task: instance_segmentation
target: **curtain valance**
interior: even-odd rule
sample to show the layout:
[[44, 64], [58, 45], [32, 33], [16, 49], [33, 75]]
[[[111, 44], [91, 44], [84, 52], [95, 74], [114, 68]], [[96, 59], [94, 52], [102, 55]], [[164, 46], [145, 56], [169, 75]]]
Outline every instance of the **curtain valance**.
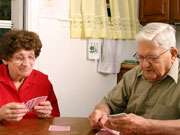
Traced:
[[106, 0], [71, 0], [70, 5], [70, 10], [71, 26], [70, 31], [71, 29], [71, 38], [95, 38], [116, 39], [134, 39], [137, 31], [139, 30], [139, 26], [140, 26], [137, 16], [136, 7], [136, 0], [110, 0], [109, 5], [110, 3], [110, 9], [111, 15], [109, 18], [107, 11], [107, 5]]

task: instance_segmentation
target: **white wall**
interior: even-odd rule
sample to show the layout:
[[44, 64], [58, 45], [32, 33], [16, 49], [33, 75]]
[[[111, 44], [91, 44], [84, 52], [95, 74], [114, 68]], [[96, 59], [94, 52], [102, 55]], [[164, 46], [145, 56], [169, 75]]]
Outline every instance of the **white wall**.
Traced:
[[92, 110], [95, 104], [97, 104], [104, 95], [115, 85], [116, 79], [116, 75], [112, 75], [104, 76], [96, 72], [95, 67], [96, 65], [94, 61], [88, 61], [86, 58], [86, 41], [78, 39], [69, 39], [69, 27], [64, 28], [60, 25], [63, 23], [54, 19], [49, 19], [39, 18], [39, 33], [43, 43], [43, 47], [41, 55], [39, 61], [39, 69], [45, 72], [49, 75], [50, 79], [54, 86], [55, 91], [59, 101], [59, 105], [61, 110], [62, 116], [87, 116]]
[[[69, 21], [59, 21], [58, 19], [62, 12], [59, 11], [61, 5], [57, 5], [61, 2], [58, 0], [53, 0], [53, 7], [48, 7], [44, 4], [45, 0], [39, 0], [39, 5], [38, 14], [33, 14], [38, 16], [38, 20], [34, 23], [29, 24], [38, 24], [38, 27], [34, 26], [32, 30], [38, 32], [42, 41], [43, 45], [42, 51], [40, 56], [38, 60], [38, 69], [43, 72], [49, 75], [49, 78], [53, 85], [58, 100], [61, 113], [61, 116], [87, 116], [90, 114], [94, 107], [102, 98], [116, 84], [116, 74], [110, 75], [104, 75], [96, 72], [96, 61], [91, 61], [86, 59], [86, 41], [79, 39], [71, 39], [69, 31]], [[34, 0], [32, 4], [38, 4]], [[66, 7], [66, 13], [68, 10]], [[29, 31], [31, 28], [29, 26]]]
[[[43, 45], [42, 51], [38, 61], [38, 69], [43, 72], [49, 75], [49, 78], [52, 83], [54, 87], [55, 92], [58, 99], [59, 105], [61, 112], [61, 116], [88, 116], [91, 112], [96, 104], [102, 99], [102, 97], [108, 93], [116, 83], [116, 74], [108, 75], [104, 75], [96, 72], [96, 62], [94, 61], [87, 60], [86, 49], [87, 51], [86, 41], [79, 39], [71, 39], [70, 36], [69, 25], [69, 21], [61, 21], [56, 18], [67, 19], [68, 11], [67, 5], [61, 5], [64, 4], [68, 4], [67, 0], [53, 0], [53, 6], [49, 7], [45, 5], [45, 0], [34, 1], [30, 0], [34, 3], [30, 3], [32, 8], [37, 6], [33, 5], [39, 3], [38, 10], [38, 14], [33, 14], [34, 18], [39, 18], [37, 19], [31, 19], [36, 22], [32, 22], [29, 24], [36, 24], [39, 26], [27, 27], [31, 30], [38, 32], [42, 41]], [[133, 54], [137, 51], [136, 41], [132, 40], [123, 41], [123, 48], [121, 60], [128, 59], [132, 59]], [[178, 37], [178, 42], [180, 42], [180, 37]], [[34, 12], [33, 8], [31, 12]]]

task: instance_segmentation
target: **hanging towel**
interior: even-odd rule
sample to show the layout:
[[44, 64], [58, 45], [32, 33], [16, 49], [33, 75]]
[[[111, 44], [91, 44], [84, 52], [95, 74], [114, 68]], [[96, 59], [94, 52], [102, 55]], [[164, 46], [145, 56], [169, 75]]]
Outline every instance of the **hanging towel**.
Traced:
[[104, 44], [102, 46], [102, 52], [101, 57], [98, 63], [98, 72], [107, 73], [111, 74], [112, 73], [119, 73], [120, 69], [121, 59], [120, 60], [121, 56], [122, 44], [122, 40], [117, 40], [111, 39], [113, 40], [105, 39], [104, 40]]
[[99, 59], [100, 59], [101, 53], [101, 46], [103, 42], [103, 39], [89, 39], [88, 41], [87, 39], [88, 45], [88, 59], [94, 59], [92, 60]]

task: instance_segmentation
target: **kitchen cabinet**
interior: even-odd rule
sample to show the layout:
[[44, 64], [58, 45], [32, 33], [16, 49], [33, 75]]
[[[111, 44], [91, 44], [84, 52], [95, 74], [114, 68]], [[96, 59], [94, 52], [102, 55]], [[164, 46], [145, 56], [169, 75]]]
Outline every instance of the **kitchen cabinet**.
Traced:
[[158, 22], [175, 23], [180, 23], [180, 0], [139, 0], [139, 19], [141, 24], [145, 24], [151, 22]]
[[172, 4], [171, 7], [172, 11], [171, 13], [172, 19], [171, 17], [172, 22], [179, 22], [180, 24], [180, 0], [172, 0]]

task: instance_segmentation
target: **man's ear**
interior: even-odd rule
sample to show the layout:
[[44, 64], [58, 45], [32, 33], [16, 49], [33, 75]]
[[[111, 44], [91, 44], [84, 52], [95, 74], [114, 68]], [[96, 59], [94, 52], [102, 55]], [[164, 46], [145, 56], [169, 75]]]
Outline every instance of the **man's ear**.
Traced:
[[8, 63], [6, 60], [2, 59], [3, 64], [7, 65]]
[[175, 59], [177, 58], [178, 52], [177, 48], [173, 48], [170, 50], [172, 63], [174, 63]]

